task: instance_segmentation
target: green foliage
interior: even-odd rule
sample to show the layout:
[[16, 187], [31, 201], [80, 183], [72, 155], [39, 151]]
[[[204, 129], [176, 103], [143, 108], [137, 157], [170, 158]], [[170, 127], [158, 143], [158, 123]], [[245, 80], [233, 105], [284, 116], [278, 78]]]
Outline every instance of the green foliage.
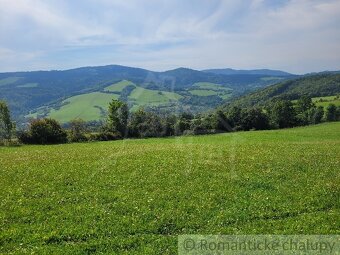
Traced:
[[60, 125], [57, 121], [53, 119], [45, 118], [46, 119], [34, 120], [30, 123], [29, 130], [20, 134], [19, 139], [22, 143], [31, 144], [52, 144], [67, 143], [67, 133]]
[[127, 123], [129, 115], [128, 107], [127, 104], [118, 100], [112, 100], [109, 105], [108, 111], [108, 115], [106, 127], [107, 131], [114, 133], [120, 133], [121, 136], [126, 136], [127, 132]]
[[[167, 133], [165, 132], [164, 131], [163, 126], [164, 124], [159, 116], [151, 112], [146, 112], [143, 108], [139, 108], [136, 112], [132, 113], [128, 128], [129, 130], [129, 135], [132, 137], [146, 138], [147, 137], [159, 137], [163, 136]], [[171, 130], [167, 132], [173, 133], [172, 132], [172, 128], [167, 125], [165, 128], [171, 129]]]
[[309, 110], [308, 116], [310, 117], [309, 122], [309, 123], [314, 124], [318, 124], [322, 122], [324, 115], [324, 108], [321, 106], [317, 106], [319, 107], [314, 107]]
[[[10, 73], [0, 73], [0, 100], [7, 100], [15, 121], [26, 122], [24, 116], [35, 113], [43, 108], [48, 109], [47, 113], [40, 116], [54, 118], [63, 123], [67, 122], [75, 118], [81, 118], [87, 121], [100, 120], [101, 114], [100, 109], [92, 109], [96, 106], [106, 109], [100, 105], [100, 100], [105, 101], [104, 97], [92, 105], [87, 105], [94, 100], [89, 99], [77, 105], [54, 112], [53, 108], [64, 103], [65, 98], [69, 99], [75, 96], [80, 96], [93, 93], [109, 94], [121, 96], [120, 100], [127, 102], [135, 111], [139, 106], [148, 107], [160, 107], [172, 109], [174, 102], [180, 105], [182, 109], [190, 108], [191, 111], [199, 112], [214, 108], [215, 105], [209, 106], [208, 104], [200, 105], [191, 104], [187, 105], [179, 99], [189, 94], [190, 89], [208, 89], [217, 92], [220, 99], [227, 99], [231, 97], [253, 89], [266, 86], [275, 82], [263, 80], [267, 75], [242, 74], [238, 75], [222, 75], [181, 68], [164, 72], [154, 72], [142, 69], [120, 66], [105, 66], [101, 67], [88, 67], [62, 71], [47, 71]], [[140, 87], [136, 91], [131, 90], [131, 86]], [[54, 115], [47, 115], [51, 109]], [[130, 86], [130, 91], [124, 89]], [[83, 112], [78, 109], [83, 109]]]
[[247, 109], [242, 109], [241, 114], [241, 130], [246, 130], [244, 131], [253, 130], [264, 130], [269, 129], [270, 125], [269, 124], [269, 117], [265, 114], [261, 108], [251, 108]]
[[80, 119], [74, 119], [69, 122], [68, 139], [71, 142], [79, 142], [86, 141], [87, 139], [87, 137], [85, 135], [87, 131], [86, 127], [86, 123], [84, 120]]
[[285, 81], [251, 93], [234, 100], [231, 105], [246, 107], [257, 105], [264, 105], [274, 99], [296, 100], [303, 96], [313, 97], [317, 97], [335, 95], [340, 93], [340, 74], [318, 74], [316, 75], [304, 76], [304, 77], [297, 79]]
[[127, 254], [177, 254], [177, 236], [181, 234], [280, 234], [285, 235], [306, 234], [339, 235], [339, 215], [340, 211], [339, 188], [340, 123], [326, 123], [319, 125], [281, 130], [230, 133], [206, 136], [129, 140], [80, 144], [67, 144], [56, 146], [24, 146], [12, 148], [0, 147], [0, 176], [1, 254]]
[[293, 105], [290, 101], [286, 100], [273, 100], [275, 101], [271, 102], [267, 108], [267, 111], [269, 115], [270, 122], [273, 127], [280, 128], [287, 128], [291, 127], [296, 126], [297, 122], [295, 109], [294, 109]]
[[15, 128], [14, 123], [12, 122], [9, 109], [5, 101], [0, 101], [0, 141], [4, 139], [5, 139], [8, 141], [11, 139], [13, 131]]
[[327, 108], [326, 109], [326, 120], [329, 121], [335, 121], [337, 120], [339, 116], [337, 116], [338, 112], [337, 111], [337, 107], [333, 104], [329, 104]]

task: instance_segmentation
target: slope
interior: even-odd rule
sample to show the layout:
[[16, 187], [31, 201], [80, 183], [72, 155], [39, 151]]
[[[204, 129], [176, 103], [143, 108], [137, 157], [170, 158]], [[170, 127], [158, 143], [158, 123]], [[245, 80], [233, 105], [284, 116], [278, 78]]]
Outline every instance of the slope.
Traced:
[[326, 73], [320, 74], [306, 76], [301, 78], [285, 81], [251, 93], [247, 95], [243, 96], [232, 101], [229, 105], [234, 106], [232, 105], [245, 106], [260, 105], [265, 103], [273, 99], [277, 98], [293, 100], [297, 99], [303, 95], [306, 95], [311, 97], [315, 97], [332, 96], [340, 93], [340, 74]]

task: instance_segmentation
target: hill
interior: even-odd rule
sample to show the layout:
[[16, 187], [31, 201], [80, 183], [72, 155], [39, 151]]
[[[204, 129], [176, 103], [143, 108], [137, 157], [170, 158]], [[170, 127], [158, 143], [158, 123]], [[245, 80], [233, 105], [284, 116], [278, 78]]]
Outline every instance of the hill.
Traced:
[[0, 147], [1, 225], [0, 254], [177, 254], [177, 236], [183, 234], [283, 234], [339, 234], [338, 220], [340, 211], [339, 186], [340, 123], [328, 123], [314, 126], [282, 130], [243, 132], [204, 136], [157, 139], [146, 139], [46, 146]]
[[[86, 67], [62, 71], [44, 71], [28, 72], [0, 73], [0, 98], [7, 101], [14, 116], [17, 120], [21, 120], [25, 115], [32, 116], [42, 112], [46, 114], [53, 109], [58, 110], [62, 104], [73, 101], [72, 97], [95, 93], [110, 93], [118, 95], [122, 99], [126, 101], [133, 107], [141, 106], [138, 101], [142, 101], [145, 107], [155, 107], [154, 102], [166, 102], [162, 107], [171, 111], [175, 106], [178, 111], [188, 109], [194, 112], [198, 112], [213, 108], [224, 100], [229, 99], [250, 90], [266, 86], [287, 78], [287, 76], [275, 77], [259, 74], [240, 74], [226, 75], [203, 72], [186, 68], [180, 68], [163, 72], [156, 72], [143, 69], [114, 65], [97, 67]], [[226, 89], [224, 93], [206, 92], [191, 92], [197, 83], [210, 83]], [[134, 84], [134, 93], [132, 87], [121, 84], [114, 91], [108, 87], [120, 82], [128, 82]], [[137, 100], [135, 96], [140, 89], [145, 89], [142, 100]], [[176, 93], [172, 101], [164, 100], [164, 96], [168, 93]], [[102, 103], [95, 102], [96, 106]], [[132, 97], [128, 96], [133, 92]]]
[[277, 98], [292, 100], [295, 100], [304, 95], [312, 97], [317, 97], [332, 96], [340, 93], [340, 74], [335, 73], [322, 73], [324, 74], [309, 75], [301, 78], [285, 81], [251, 93], [236, 99], [232, 101], [229, 105], [247, 106], [258, 105], [262, 105], [271, 100]]
[[241, 75], [239, 74], [246, 75], [263, 75], [276, 77], [293, 76], [295, 76], [293, 74], [286, 72], [285, 72], [278, 70], [265, 69], [245, 70], [237, 70], [229, 68], [225, 68], [227, 69], [211, 69], [203, 70], [203, 72], [218, 74], [227, 75]]

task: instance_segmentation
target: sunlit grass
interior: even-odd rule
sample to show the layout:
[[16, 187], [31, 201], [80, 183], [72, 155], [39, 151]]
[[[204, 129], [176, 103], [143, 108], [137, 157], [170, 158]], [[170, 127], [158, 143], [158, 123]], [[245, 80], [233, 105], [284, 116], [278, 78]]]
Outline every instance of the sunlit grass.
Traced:
[[244, 132], [205, 136], [89, 143], [48, 146], [25, 146], [13, 148], [0, 148], [0, 182], [1, 190], [0, 227], [0, 253], [23, 254], [90, 254], [176, 254], [178, 234], [339, 234], [339, 206], [340, 122], [307, 127], [283, 130]]

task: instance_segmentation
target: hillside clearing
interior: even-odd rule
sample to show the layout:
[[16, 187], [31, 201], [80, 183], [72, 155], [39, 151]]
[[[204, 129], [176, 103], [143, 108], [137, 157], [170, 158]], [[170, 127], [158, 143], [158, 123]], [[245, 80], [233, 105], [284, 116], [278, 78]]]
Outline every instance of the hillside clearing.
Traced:
[[106, 110], [109, 104], [112, 99], [118, 99], [119, 95], [113, 94], [109, 94], [97, 92], [96, 92], [75, 96], [67, 99], [63, 101], [63, 105], [58, 110], [52, 109], [50, 112], [49, 117], [53, 118], [63, 123], [64, 123], [76, 118], [80, 118], [86, 121], [92, 121], [101, 119], [105, 116], [101, 113]]
[[136, 86], [135, 84], [129, 81], [125, 80], [121, 81], [117, 83], [111, 85], [105, 88], [104, 91], [115, 92], [122, 92], [123, 89], [130, 85]]

